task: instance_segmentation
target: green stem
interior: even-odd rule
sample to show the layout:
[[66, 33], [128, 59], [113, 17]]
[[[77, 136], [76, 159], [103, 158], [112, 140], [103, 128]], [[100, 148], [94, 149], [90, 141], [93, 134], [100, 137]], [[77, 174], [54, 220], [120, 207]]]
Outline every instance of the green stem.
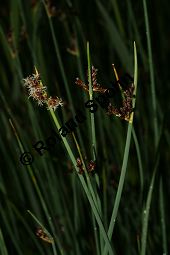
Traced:
[[[88, 188], [83, 176], [78, 174], [78, 176], [85, 192], [90, 204], [92, 210], [98, 224], [104, 240], [105, 240], [107, 249], [109, 250], [110, 255], [112, 255], [114, 254], [109, 240], [106, 232], [101, 218], [98, 210], [95, 205], [94, 200], [93, 200]], [[77, 163], [75, 158], [69, 145], [66, 138], [62, 137], [63, 142], [73, 164], [76, 171], [78, 173]], [[50, 109], [50, 113], [55, 124], [58, 130], [60, 129], [60, 125], [54, 112], [52, 109]]]
[[147, 238], [148, 228], [148, 224], [150, 209], [151, 202], [153, 190], [155, 179], [156, 172], [158, 163], [158, 159], [152, 176], [152, 177], [150, 185], [148, 194], [147, 199], [146, 206], [143, 212], [144, 215], [143, 216], [142, 234], [141, 243], [141, 251], [140, 255], [145, 255], [146, 253], [146, 246]]
[[151, 40], [149, 24], [148, 15], [147, 9], [146, 0], [143, 0], [144, 16], [145, 18], [146, 34], [147, 41], [148, 53], [149, 67], [150, 71], [151, 89], [152, 104], [153, 112], [153, 116], [154, 130], [155, 148], [157, 147], [158, 139], [158, 130], [157, 113], [156, 99], [155, 84], [154, 71], [153, 64], [153, 60], [151, 44]]
[[161, 220], [162, 234], [163, 248], [163, 252], [161, 252], [165, 255], [169, 254], [168, 253], [167, 244], [166, 226], [165, 221], [165, 216], [164, 201], [163, 187], [163, 183], [162, 178], [161, 176], [160, 183], [160, 187], [159, 191], [160, 195], [160, 206]]
[[[95, 162], [97, 153], [96, 134], [95, 127], [94, 113], [90, 113], [91, 121], [91, 127], [92, 145], [92, 151], [93, 159]], [[89, 42], [87, 42], [87, 52], [88, 70], [88, 76], [89, 88], [89, 92], [90, 100], [93, 100], [93, 88], [91, 72], [91, 62], [90, 55]], [[99, 197], [96, 191], [97, 201], [97, 206], [99, 210], [101, 216], [102, 213], [101, 208], [101, 202]], [[100, 237], [101, 253], [103, 250], [103, 241], [102, 236], [100, 231]], [[95, 175], [95, 177], [96, 183], [98, 187], [100, 186], [99, 179], [99, 178], [96, 172]]]
[[[134, 114], [132, 112], [130, 123], [129, 121], [128, 128], [124, 154], [123, 161], [119, 183], [114, 206], [112, 213], [111, 219], [108, 231], [108, 236], [110, 241], [111, 240], [115, 224], [117, 216], [119, 206], [121, 197], [122, 196], [123, 186], [124, 184], [127, 167], [128, 160], [129, 156], [129, 152], [131, 139], [132, 128], [133, 120], [133, 116]], [[137, 66], [137, 56], [136, 45], [134, 41], [134, 86], [135, 86], [133, 102], [133, 107], [135, 107], [136, 98], [137, 82], [138, 71]], [[107, 249], [105, 245], [103, 254], [106, 255], [107, 253]]]

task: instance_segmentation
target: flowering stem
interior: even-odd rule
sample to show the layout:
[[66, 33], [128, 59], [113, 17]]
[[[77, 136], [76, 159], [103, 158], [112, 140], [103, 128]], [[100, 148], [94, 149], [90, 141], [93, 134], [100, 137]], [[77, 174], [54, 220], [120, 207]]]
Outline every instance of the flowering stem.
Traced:
[[[91, 206], [93, 213], [95, 217], [104, 240], [105, 240], [107, 250], [109, 251], [110, 255], [114, 255], [113, 250], [112, 248], [109, 240], [105, 229], [99, 212], [96, 206], [91, 194], [85, 181], [83, 176], [79, 174], [78, 175], [78, 176], [85, 192]], [[77, 163], [72, 151], [68, 143], [66, 138], [62, 137], [63, 142], [68, 153], [76, 171], [78, 173]], [[59, 130], [60, 126], [60, 125], [54, 112], [52, 109], [49, 109], [53, 120], [58, 130]]]

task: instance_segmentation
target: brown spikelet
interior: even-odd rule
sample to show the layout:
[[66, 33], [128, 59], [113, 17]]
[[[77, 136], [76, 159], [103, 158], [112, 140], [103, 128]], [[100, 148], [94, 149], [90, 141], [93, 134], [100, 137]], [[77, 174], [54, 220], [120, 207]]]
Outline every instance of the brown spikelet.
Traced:
[[55, 98], [49, 97], [47, 101], [47, 108], [49, 109], [53, 109], [55, 112], [56, 108], [58, 108], [59, 106], [63, 106], [64, 103], [63, 103], [62, 99], [57, 97]]
[[[94, 92], [105, 93], [107, 89], [104, 89], [97, 81], [97, 75], [98, 69], [96, 69], [93, 65], [92, 67], [92, 74], [91, 72], [92, 80], [92, 88]], [[89, 85], [86, 85], [81, 79], [77, 78], [76, 79], [75, 84], [82, 88], [86, 91], [89, 92]], [[87, 75], [88, 77], [88, 74]]]
[[40, 227], [38, 229], [37, 227], [36, 234], [37, 236], [44, 241], [52, 244], [54, 242], [53, 238], [49, 237], [44, 230]]
[[89, 89], [87, 85], [80, 79], [78, 78], [76, 78], [75, 84], [87, 91], [89, 91]]
[[95, 170], [96, 165], [95, 161], [91, 160], [88, 165], [88, 169], [87, 167], [89, 173], [90, 172], [91, 172]]
[[123, 91], [124, 99], [123, 97], [122, 107], [121, 107], [118, 109], [116, 108], [110, 103], [108, 107], [108, 111], [107, 114], [110, 115], [115, 115], [127, 121], [131, 120], [130, 119], [131, 114], [133, 111], [133, 104], [132, 104], [134, 88], [134, 84], [132, 83], [128, 88], [127, 90]]
[[83, 164], [80, 158], [77, 158], [76, 162], [77, 160], [77, 167], [79, 168], [79, 172], [77, 173], [82, 174], [84, 173]]

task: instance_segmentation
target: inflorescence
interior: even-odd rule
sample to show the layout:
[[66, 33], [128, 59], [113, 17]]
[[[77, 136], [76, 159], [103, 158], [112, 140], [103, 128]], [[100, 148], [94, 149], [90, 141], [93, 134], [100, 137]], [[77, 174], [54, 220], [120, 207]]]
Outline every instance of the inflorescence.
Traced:
[[[106, 113], [109, 115], [114, 115], [119, 117], [127, 121], [130, 121], [131, 114], [133, 111], [133, 102], [134, 86], [133, 79], [129, 74], [125, 74], [121, 79], [117, 79], [115, 86], [116, 85], [118, 84], [122, 95], [122, 102], [121, 107], [114, 106], [113, 104], [109, 102], [105, 102], [106, 108]], [[35, 100], [37, 101], [39, 106], [43, 106], [45, 104], [47, 105], [47, 109], [52, 109], [55, 111], [59, 106], [63, 106], [64, 104], [63, 100], [61, 98], [57, 97], [48, 97], [47, 90], [45, 86], [44, 87], [40, 78], [40, 75], [36, 69], [35, 70], [36, 72], [30, 76], [26, 77], [28, 78], [23, 79], [24, 83], [24, 86], [28, 89], [29, 97], [30, 98], [31, 97]], [[107, 99], [103, 97], [109, 89], [106, 89], [97, 82], [97, 74], [98, 70], [93, 66], [92, 67], [92, 71], [91, 75], [92, 83], [92, 88], [93, 92], [97, 92], [98, 93], [103, 94], [102, 97], [103, 102]], [[75, 83], [84, 90], [89, 93], [89, 84], [84, 83], [81, 79], [77, 78], [76, 79]], [[101, 101], [101, 97], [100, 95], [98, 100]]]
[[[92, 87], [93, 91], [97, 92], [102, 93], [102, 94], [106, 92], [107, 89], [102, 88], [102, 86], [97, 82], [97, 78], [96, 78], [98, 70], [99, 69], [94, 68], [94, 66], [92, 66]], [[83, 81], [78, 78], [76, 78], [75, 84], [84, 89], [85, 91], [89, 92], [89, 86], [84, 83]]]
[[[114, 115], [123, 119], [127, 121], [130, 121], [131, 114], [133, 111], [133, 102], [134, 86], [133, 79], [129, 74], [125, 74], [122, 78], [117, 80], [115, 85], [118, 84], [119, 86], [120, 91], [122, 95], [122, 103], [121, 107], [116, 107], [111, 104], [113, 103], [109, 103], [107, 107], [107, 114], [110, 115]], [[103, 94], [108, 90], [104, 88], [97, 82], [97, 78], [96, 78], [98, 70], [93, 67], [95, 66], [92, 66], [92, 75], [91, 73], [92, 79], [92, 88], [94, 92], [98, 92]], [[76, 79], [75, 84], [82, 88], [87, 92], [89, 92], [89, 86], [82, 81], [81, 79], [77, 78]]]
[[46, 92], [47, 88], [45, 86], [44, 87], [40, 78], [40, 74], [36, 71], [36, 73], [32, 75], [27, 77], [28, 78], [23, 79], [24, 83], [24, 85], [28, 90], [29, 98], [31, 97], [35, 100], [36, 100], [39, 106], [43, 106], [45, 104], [47, 105], [47, 109], [52, 109], [55, 111], [59, 106], [63, 106], [63, 104], [64, 104], [62, 99], [58, 97], [48, 97], [47, 90]]

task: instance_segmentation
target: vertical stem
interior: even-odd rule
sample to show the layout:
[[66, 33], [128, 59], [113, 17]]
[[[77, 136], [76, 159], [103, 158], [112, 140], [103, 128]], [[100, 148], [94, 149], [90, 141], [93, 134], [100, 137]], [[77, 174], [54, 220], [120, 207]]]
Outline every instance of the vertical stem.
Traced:
[[166, 255], [168, 254], [167, 243], [166, 227], [165, 220], [165, 216], [164, 203], [163, 188], [163, 183], [162, 178], [161, 176], [160, 183], [160, 187], [159, 191], [160, 195], [160, 207], [161, 221], [162, 233], [163, 249], [163, 254]]
[[[88, 76], [89, 88], [89, 92], [90, 100], [93, 100], [93, 90], [92, 86], [91, 71], [91, 66], [90, 55], [89, 46], [89, 42], [87, 42], [87, 52], [88, 68]], [[97, 148], [96, 143], [96, 137], [95, 126], [94, 117], [94, 113], [89, 114], [91, 115], [91, 123], [92, 139], [92, 152], [93, 158], [94, 160], [97, 158], [95, 157]]]
[[[95, 162], [96, 158], [97, 150], [96, 139], [95, 122], [94, 117], [94, 113], [90, 113], [91, 120], [91, 124], [92, 140], [92, 151], [93, 159]], [[88, 76], [89, 88], [89, 92], [90, 100], [93, 100], [93, 88], [91, 72], [91, 64], [90, 55], [89, 42], [87, 42], [87, 52], [88, 70]], [[100, 214], [101, 216], [101, 202], [97, 193], [96, 191], [96, 193], [98, 206]], [[101, 253], [103, 249], [103, 241], [102, 236], [100, 231], [100, 237]], [[95, 177], [96, 183], [98, 186], [98, 187], [100, 186], [99, 181], [98, 175], [95, 172]]]
[[[95, 204], [90, 192], [86, 183], [83, 176], [78, 174], [78, 176], [85, 192], [90, 204], [92, 210], [96, 220], [99, 226], [99, 228], [101, 232], [102, 236], [106, 243], [106, 246], [109, 251], [110, 255], [114, 255], [113, 250], [111, 246], [110, 242], [104, 227], [100, 214]], [[76, 160], [70, 147], [67, 141], [67, 139], [62, 137], [64, 144], [72, 162], [76, 171], [77, 172], [78, 172]], [[60, 125], [54, 112], [51, 108], [50, 110], [50, 113], [57, 128], [58, 130], [60, 127]]]
[[152, 54], [151, 41], [150, 30], [149, 25], [148, 14], [147, 9], [146, 0], [143, 0], [144, 13], [145, 21], [146, 32], [147, 44], [148, 49], [149, 63], [150, 74], [151, 88], [152, 105], [153, 111], [153, 118], [154, 132], [155, 148], [157, 147], [158, 139], [158, 131], [157, 114], [156, 98], [155, 87], [154, 69], [153, 66], [153, 58]]
[[[119, 206], [121, 197], [122, 196], [123, 186], [124, 184], [127, 167], [128, 160], [129, 156], [129, 152], [131, 139], [132, 130], [133, 118], [134, 115], [133, 112], [132, 112], [130, 120], [128, 126], [126, 141], [124, 153], [123, 161], [120, 178], [117, 192], [115, 202], [113, 209], [110, 223], [108, 231], [108, 236], [110, 241], [111, 240], [117, 216]], [[137, 56], [136, 45], [134, 41], [134, 87], [135, 85], [134, 93], [133, 104], [133, 108], [135, 107], [137, 86], [137, 78], [138, 74], [137, 61]], [[107, 248], [105, 245], [103, 255], [106, 255], [107, 253]]]

